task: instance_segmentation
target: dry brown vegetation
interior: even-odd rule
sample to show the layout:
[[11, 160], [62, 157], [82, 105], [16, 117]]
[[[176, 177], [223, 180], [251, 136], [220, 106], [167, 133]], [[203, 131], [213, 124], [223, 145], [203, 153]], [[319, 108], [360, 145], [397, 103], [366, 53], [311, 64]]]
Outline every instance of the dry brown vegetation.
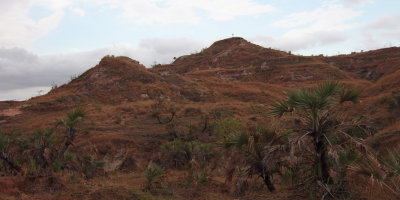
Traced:
[[[217, 42], [198, 53], [177, 58], [173, 63], [166, 65], [157, 65], [149, 69], [127, 57], [106, 56], [97, 65], [78, 77], [44, 95], [20, 102], [0, 102], [0, 131], [3, 145], [0, 150], [21, 170], [14, 168], [4, 157], [0, 162], [0, 199], [261, 199], [364, 199], [395, 199], [399, 197], [398, 178], [390, 156], [399, 148], [400, 136], [400, 103], [398, 98], [400, 87], [400, 48], [395, 47], [366, 52], [329, 57], [319, 56], [299, 56], [254, 45], [241, 38], [231, 38]], [[327, 80], [341, 81], [345, 88], [354, 88], [361, 93], [357, 104], [345, 102], [334, 109], [341, 116], [333, 122], [347, 127], [335, 128], [336, 133], [330, 137], [328, 147], [329, 180], [319, 179], [318, 173], [314, 173], [315, 155], [311, 147], [312, 138], [300, 138], [306, 133], [301, 120], [293, 115], [284, 115], [281, 119], [270, 115], [271, 107], [278, 100], [285, 99], [286, 94], [301, 88], [315, 86]], [[70, 126], [57, 126], [59, 121], [66, 118], [66, 113], [77, 108], [84, 110], [83, 120], [74, 125], [75, 134], [72, 140], [65, 137]], [[267, 176], [274, 188], [273, 192], [268, 191]], [[342, 138], [340, 131], [349, 134], [356, 138]], [[225, 144], [236, 137], [236, 143]], [[67, 144], [65, 152], [61, 153]]]

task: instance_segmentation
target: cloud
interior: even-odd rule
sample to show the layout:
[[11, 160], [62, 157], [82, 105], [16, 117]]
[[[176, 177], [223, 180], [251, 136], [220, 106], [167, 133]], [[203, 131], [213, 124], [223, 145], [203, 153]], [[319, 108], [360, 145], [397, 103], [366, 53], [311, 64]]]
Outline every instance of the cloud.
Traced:
[[399, 22], [400, 18], [400, 14], [396, 14], [396, 15], [389, 16], [387, 15], [381, 16], [377, 19], [371, 22], [364, 27], [367, 30], [389, 30], [398, 29], [400, 28], [400, 24]]
[[[0, 8], [0, 46], [7, 47], [19, 46], [26, 47], [34, 41], [42, 37], [57, 27], [64, 14], [63, 8], [70, 4], [65, 0], [59, 0], [55, 1], [49, 0], [38, 0], [36, 1], [30, 0], [6, 1], [2, 0]], [[49, 12], [49, 14], [36, 20], [28, 16], [34, 7], [39, 7]]]
[[363, 36], [360, 43], [359, 48], [364, 49], [371, 49], [380, 48], [383, 46], [394, 46], [400, 44], [400, 23], [399, 25], [400, 18], [400, 14], [391, 15], [391, 16], [387, 15], [381, 16], [375, 20], [367, 24], [363, 27], [361, 32]]
[[25, 87], [27, 88], [18, 89], [4, 90], [0, 90], [0, 101], [5, 100], [23, 100], [28, 99], [35, 96], [42, 95], [50, 91], [51, 87]]
[[341, 42], [346, 40], [350, 37], [347, 32], [359, 26], [358, 24], [352, 23], [352, 20], [361, 15], [362, 11], [354, 10], [356, 9], [346, 7], [336, 1], [330, 1], [332, 2], [325, 3], [320, 7], [310, 11], [293, 13], [272, 24], [277, 27], [286, 29], [282, 36], [274, 38], [262, 36], [257, 36], [250, 39], [254, 42], [267, 47], [271, 47], [291, 51], [297, 51], [311, 49], [311, 48], [324, 46]]
[[341, 2], [343, 3], [345, 7], [358, 7], [366, 5], [373, 2], [371, 1], [373, 0], [336, 0], [334, 1]]
[[9, 100], [14, 99], [21, 100], [38, 94], [39, 89], [47, 92], [52, 83], [60, 85], [69, 81], [72, 75], [78, 75], [97, 64], [104, 55], [127, 56], [139, 61], [148, 67], [155, 62], [160, 63], [168, 63], [172, 61], [173, 57], [191, 53], [200, 50], [204, 45], [197, 41], [184, 38], [163, 39], [157, 38], [144, 40], [135, 48], [121, 44], [84, 52], [78, 52], [66, 54], [37, 55], [22, 48], [0, 48], [0, 85], [0, 100]]
[[306, 25], [310, 26], [306, 28], [321, 29], [344, 29], [350, 27], [346, 22], [355, 18], [361, 15], [363, 11], [358, 11], [353, 9], [347, 8], [342, 5], [338, 4], [326, 4], [312, 11], [301, 12], [288, 15], [285, 18], [274, 23], [275, 26], [282, 27], [296, 27]]
[[[279, 49], [289, 51], [298, 51], [308, 49], [319, 46], [323, 46], [327, 45], [332, 44], [346, 40], [348, 37], [347, 35], [341, 32], [333, 31], [313, 31], [306, 33], [302, 33], [297, 36], [290, 36], [284, 35], [283, 37], [275, 38], [270, 37], [266, 36], [257, 36], [250, 38], [250, 41], [265, 47], [271, 47], [275, 49]], [[295, 31], [298, 33], [300, 32]]]
[[71, 12], [82, 17], [86, 16], [85, 15], [85, 11], [80, 8], [70, 8]]
[[203, 0], [201, 1], [191, 0], [137, 0], [133, 1], [117, 0], [104, 0], [96, 2], [107, 5], [111, 8], [119, 8], [123, 10], [122, 17], [134, 23], [141, 24], [145, 24], [158, 23], [162, 24], [181, 23], [198, 23], [204, 17], [219, 21], [230, 20], [240, 16], [252, 16], [267, 13], [273, 11], [274, 7], [270, 5], [257, 3], [253, 0]]

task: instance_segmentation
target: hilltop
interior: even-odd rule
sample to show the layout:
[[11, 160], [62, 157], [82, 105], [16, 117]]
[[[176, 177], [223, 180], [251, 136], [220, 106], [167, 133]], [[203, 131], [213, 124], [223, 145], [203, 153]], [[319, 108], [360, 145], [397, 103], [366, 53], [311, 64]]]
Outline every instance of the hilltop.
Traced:
[[[52, 89], [48, 94], [20, 102], [0, 102], [0, 132], [18, 132], [20, 142], [33, 137], [37, 129], [53, 129], [56, 133], [55, 140], [60, 141], [64, 140], [63, 130], [56, 123], [64, 117], [66, 112], [78, 107], [84, 109], [85, 117], [74, 142], [68, 151], [75, 160], [52, 175], [33, 177], [19, 175], [10, 177], [6, 172], [1, 172], [0, 183], [5, 186], [0, 189], [0, 199], [40, 199], [44, 197], [51, 199], [130, 199], [138, 199], [147, 196], [169, 199], [255, 199], [281, 199], [294, 198], [296, 191], [283, 187], [276, 193], [269, 193], [256, 177], [249, 180], [246, 196], [238, 196], [236, 185], [227, 181], [225, 172], [232, 161], [212, 157], [207, 166], [209, 179], [204, 184], [197, 182], [189, 187], [184, 183], [189, 172], [186, 165], [179, 168], [177, 162], [172, 164], [165, 160], [161, 145], [174, 141], [178, 136], [183, 141], [192, 141], [194, 137], [198, 142], [216, 146], [220, 140], [211, 130], [211, 119], [220, 120], [229, 119], [228, 128], [245, 124], [250, 127], [264, 123], [275, 123], [278, 127], [296, 130], [296, 123], [285, 119], [280, 123], [269, 115], [271, 106], [278, 100], [284, 98], [286, 93], [298, 88], [314, 86], [326, 80], [340, 81], [347, 87], [355, 87], [362, 94], [358, 104], [344, 104], [339, 108], [345, 119], [358, 118], [368, 118], [368, 126], [373, 126], [376, 137], [379, 143], [375, 150], [384, 152], [390, 147], [396, 147], [400, 141], [399, 130], [400, 124], [399, 105], [386, 103], [400, 90], [400, 48], [396, 47], [336, 56], [301, 56], [282, 51], [262, 47], [251, 43], [242, 38], [236, 37], [218, 41], [198, 53], [178, 57], [173, 63], [147, 68], [131, 58], [106, 56], [95, 66], [62, 86]], [[161, 181], [168, 190], [162, 190], [155, 192], [140, 192], [145, 181], [144, 169], [152, 163], [159, 163], [165, 171]], [[94, 172], [93, 177], [88, 177], [83, 166], [85, 156], [89, 157], [91, 162], [101, 161], [103, 167]], [[30, 168], [25, 163], [22, 167], [27, 175]], [[192, 159], [190, 166], [201, 166]], [[17, 145], [12, 151], [18, 156]], [[309, 199], [302, 194], [298, 199]], [[30, 155], [28, 151], [24, 151], [22, 155]], [[364, 197], [363, 189], [357, 188]], [[224, 150], [218, 149], [217, 151], [222, 154]], [[179, 153], [177, 159], [183, 159]], [[157, 119], [157, 115], [161, 120], [161, 124]]]

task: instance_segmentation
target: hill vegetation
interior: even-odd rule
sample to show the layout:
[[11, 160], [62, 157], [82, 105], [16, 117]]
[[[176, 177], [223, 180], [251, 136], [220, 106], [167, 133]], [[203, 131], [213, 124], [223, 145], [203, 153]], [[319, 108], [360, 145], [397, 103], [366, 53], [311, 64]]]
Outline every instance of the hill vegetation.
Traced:
[[219, 41], [197, 53], [176, 58], [173, 63], [146, 68], [138, 62], [126, 57], [105, 56], [97, 65], [68, 83], [52, 89], [48, 94], [20, 102], [10, 101], [0, 103], [0, 199], [244, 199], [399, 199], [400, 145], [400, 48], [396, 47], [329, 57], [323, 56], [301, 56], [255, 45], [241, 38], [231, 38]]

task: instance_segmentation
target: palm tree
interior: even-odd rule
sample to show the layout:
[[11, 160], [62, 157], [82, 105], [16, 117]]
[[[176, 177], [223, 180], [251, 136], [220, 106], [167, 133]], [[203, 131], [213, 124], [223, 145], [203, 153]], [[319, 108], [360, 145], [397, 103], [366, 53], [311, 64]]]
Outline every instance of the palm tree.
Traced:
[[285, 100], [278, 101], [272, 108], [272, 114], [279, 117], [283, 116], [286, 113], [291, 113], [301, 122], [304, 133], [305, 132], [303, 136], [310, 136], [314, 144], [315, 154], [315, 163], [318, 171], [318, 179], [324, 183], [328, 183], [330, 179], [329, 170], [329, 166], [327, 160], [327, 147], [329, 142], [328, 133], [334, 132], [340, 125], [337, 119], [338, 115], [336, 107], [345, 102], [350, 101], [354, 103], [358, 102], [359, 94], [353, 89], [348, 89], [341, 84], [335, 81], [326, 81], [313, 88], [305, 88], [288, 93]]
[[21, 167], [16, 164], [10, 157], [10, 155], [9, 151], [11, 143], [15, 140], [16, 136], [15, 134], [6, 135], [0, 132], [0, 159], [7, 163], [10, 167], [18, 172], [22, 171], [21, 170]]
[[363, 159], [354, 166], [352, 168], [356, 173], [364, 176], [369, 179], [371, 184], [377, 183], [382, 188], [387, 190], [388, 192], [385, 191], [384, 194], [388, 196], [391, 200], [394, 196], [398, 199], [400, 199], [400, 149], [399, 148], [392, 150], [388, 150], [385, 155], [374, 155], [370, 154]]
[[75, 135], [77, 131], [77, 126], [83, 121], [84, 115], [83, 111], [81, 109], [77, 108], [77, 109], [67, 112], [67, 117], [64, 119], [59, 121], [58, 125], [60, 124], [64, 126], [66, 128], [65, 132], [66, 136], [66, 140], [63, 147], [56, 158], [52, 163], [56, 163], [64, 154], [68, 148], [73, 142], [75, 138]]
[[[271, 180], [272, 174], [279, 172], [279, 167], [282, 163], [283, 157], [281, 154], [285, 148], [283, 144], [284, 140], [285, 134], [278, 135], [275, 131], [268, 128], [258, 126], [254, 130], [250, 132], [238, 131], [231, 133], [223, 142], [224, 148], [233, 148], [237, 150], [244, 155], [245, 159], [245, 163], [247, 166], [246, 172], [248, 176], [258, 175], [264, 182], [267, 187], [271, 192], [275, 190], [275, 188]], [[229, 170], [228, 177], [232, 177], [235, 167], [233, 170]]]
[[35, 153], [35, 158], [41, 165], [43, 167], [47, 166], [49, 163], [46, 157], [46, 152], [45, 154], [46, 149], [51, 148], [55, 146], [56, 142], [54, 138], [54, 131], [52, 130], [44, 129], [40, 129], [34, 132], [36, 133], [32, 139], [33, 147], [33, 149]]

